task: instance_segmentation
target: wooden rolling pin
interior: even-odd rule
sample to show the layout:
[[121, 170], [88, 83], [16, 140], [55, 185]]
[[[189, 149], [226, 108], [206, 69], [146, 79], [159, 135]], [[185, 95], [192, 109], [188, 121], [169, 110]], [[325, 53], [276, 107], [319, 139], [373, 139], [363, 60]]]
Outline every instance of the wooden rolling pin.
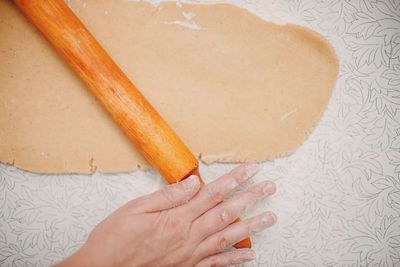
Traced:
[[[202, 184], [203, 183], [198, 172], [198, 161], [186, 146], [126, 76], [87, 29], [62, 0], [14, 0], [15, 3], [25, 15], [39, 30], [83, 81], [91, 92], [108, 112], [149, 161], [169, 183], [174, 183], [182, 180], [193, 174], [198, 175]], [[250, 239], [245, 239], [234, 246], [236, 247], [251, 247]]]

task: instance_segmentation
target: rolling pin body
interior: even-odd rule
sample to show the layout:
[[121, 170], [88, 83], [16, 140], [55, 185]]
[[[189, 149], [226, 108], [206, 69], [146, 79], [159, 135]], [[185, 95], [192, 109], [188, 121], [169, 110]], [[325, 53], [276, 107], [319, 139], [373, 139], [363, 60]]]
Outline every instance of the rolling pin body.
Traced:
[[120, 69], [96, 40], [63, 1], [23, 0], [14, 0], [18, 6], [84, 82], [88, 88], [119, 125], [124, 132], [136, 145], [148, 160], [170, 184], [182, 180], [197, 168], [198, 161], [186, 146]]
[[[138, 90], [81, 22], [62, 0], [14, 0], [15, 3], [25, 15], [38, 29], [70, 66], [86, 85], [91, 92], [108, 112], [130, 139], [139, 149], [147, 159], [169, 183], [175, 183], [193, 174], [197, 175], [203, 185], [198, 170], [198, 161], [182, 141]], [[234, 245], [238, 248], [251, 247], [250, 239], [248, 238]]]

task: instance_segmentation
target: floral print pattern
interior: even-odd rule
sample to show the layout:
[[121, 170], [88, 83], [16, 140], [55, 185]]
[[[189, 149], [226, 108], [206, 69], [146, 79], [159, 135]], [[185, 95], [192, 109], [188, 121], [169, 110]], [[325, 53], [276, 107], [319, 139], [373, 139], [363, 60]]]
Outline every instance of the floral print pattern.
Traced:
[[[273, 179], [279, 187], [276, 195], [254, 207], [244, 215], [244, 219], [267, 209], [274, 210], [278, 215], [278, 222], [276, 226], [252, 237], [257, 256], [256, 260], [243, 266], [400, 266], [400, 115], [398, 111], [400, 107], [400, 0], [290, 0], [271, 1], [255, 0], [228, 0], [224, 1], [245, 8], [265, 19], [298, 24], [309, 27], [325, 36], [334, 47], [340, 62], [339, 76], [330, 103], [320, 122], [304, 144], [290, 156], [262, 163], [262, 170], [249, 185], [267, 179]], [[96, 172], [92, 175], [43, 175], [24, 171], [9, 165], [0, 164], [0, 266], [48, 266], [68, 256], [82, 245], [93, 227], [110, 213], [127, 201], [165, 186], [166, 182], [154, 171], [107, 175]], [[235, 164], [201, 164], [200, 170], [206, 181], [211, 181], [232, 168]], [[90, 1], [68, 1], [72, 8], [79, 3], [90, 9]], [[212, 3], [206, 0], [187, 0], [191, 3]]]

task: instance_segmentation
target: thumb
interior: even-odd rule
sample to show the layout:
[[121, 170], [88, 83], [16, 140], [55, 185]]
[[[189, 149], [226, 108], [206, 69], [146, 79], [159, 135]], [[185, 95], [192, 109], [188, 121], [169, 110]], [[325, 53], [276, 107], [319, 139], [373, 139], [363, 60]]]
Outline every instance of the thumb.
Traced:
[[200, 182], [198, 177], [192, 174], [191, 176], [182, 181], [167, 186], [162, 189], [145, 196], [135, 199], [127, 203], [129, 209], [133, 209], [135, 213], [148, 213], [160, 211], [173, 208], [181, 205], [186, 203], [193, 198], [195, 194], [199, 191], [200, 187]]

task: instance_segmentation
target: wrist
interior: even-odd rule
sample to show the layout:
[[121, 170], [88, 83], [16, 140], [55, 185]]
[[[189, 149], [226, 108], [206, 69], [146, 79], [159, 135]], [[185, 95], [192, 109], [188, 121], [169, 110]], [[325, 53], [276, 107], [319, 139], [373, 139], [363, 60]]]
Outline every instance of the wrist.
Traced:
[[73, 254], [61, 262], [53, 266], [56, 267], [84, 267], [95, 266], [94, 259], [90, 258], [92, 257], [90, 253], [87, 253], [83, 252], [84, 248], [84, 246], [77, 251]]

